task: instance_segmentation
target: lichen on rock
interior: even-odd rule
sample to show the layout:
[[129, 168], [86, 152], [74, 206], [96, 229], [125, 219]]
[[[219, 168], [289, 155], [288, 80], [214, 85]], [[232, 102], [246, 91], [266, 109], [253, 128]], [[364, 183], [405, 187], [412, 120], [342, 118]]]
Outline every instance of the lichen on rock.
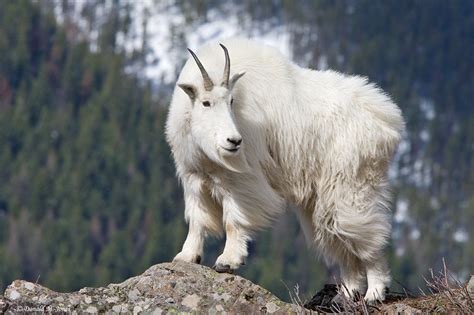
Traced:
[[283, 302], [266, 290], [239, 276], [228, 274], [220, 274], [207, 267], [195, 264], [177, 262], [159, 264], [151, 267], [142, 274], [120, 283], [98, 288], [84, 288], [74, 293], [60, 293], [53, 291], [38, 284], [20, 280], [15, 281], [5, 290], [4, 297], [0, 299], [0, 312], [35, 311], [94, 313], [110, 311], [116, 313], [137, 313], [148, 312], [155, 313], [180, 311], [191, 312], [207, 312], [211, 313], [226, 312], [251, 313], [259, 312], [276, 313], [292, 313], [298, 311], [298, 306]]
[[[0, 314], [7, 313], [129, 313], [137, 314], [142, 313], [162, 314], [179, 312], [217, 314], [229, 313], [252, 314], [258, 313], [277, 314], [309, 314], [311, 309], [317, 312], [332, 311], [338, 294], [337, 285], [328, 284], [309, 301], [305, 305], [306, 309], [299, 305], [286, 303], [263, 288], [237, 275], [216, 272], [205, 266], [195, 264], [178, 262], [157, 264], [151, 267], [142, 274], [119, 283], [96, 288], [86, 287], [76, 292], [68, 293], [59, 293], [37, 284], [21, 280], [14, 281], [0, 297]], [[443, 293], [416, 298], [400, 299], [371, 307], [370, 310], [386, 314], [417, 314], [432, 310], [462, 310], [461, 313], [473, 313], [473, 279], [462, 287], [449, 291], [451, 299], [460, 302], [453, 306]], [[354, 309], [349, 308], [344, 311], [358, 313], [368, 308], [358, 309], [357, 302]], [[335, 308], [340, 310], [344, 307], [343, 303]]]

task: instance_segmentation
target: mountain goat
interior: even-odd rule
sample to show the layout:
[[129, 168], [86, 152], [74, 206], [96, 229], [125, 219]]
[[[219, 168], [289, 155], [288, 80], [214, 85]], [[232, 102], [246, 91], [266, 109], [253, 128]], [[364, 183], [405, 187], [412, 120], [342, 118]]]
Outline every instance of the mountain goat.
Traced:
[[200, 262], [206, 235], [226, 235], [225, 248], [213, 267], [219, 272], [231, 272], [243, 264], [248, 254], [247, 243], [255, 232], [268, 226], [288, 208], [294, 208], [308, 244], [322, 253], [328, 263], [336, 263], [340, 266], [345, 295], [351, 296], [356, 291], [364, 293], [367, 301], [383, 300], [390, 281], [390, 275], [383, 251], [391, 230], [388, 202], [387, 171], [390, 159], [400, 139], [404, 124], [400, 110], [385, 93], [362, 77], [345, 75], [332, 71], [317, 71], [300, 67], [285, 58], [275, 49], [246, 39], [229, 39], [220, 46], [213, 42], [200, 49], [197, 55], [189, 49], [193, 58], [188, 60], [181, 72], [172, 99], [166, 123], [166, 134], [184, 190], [185, 218], [189, 225], [189, 231], [181, 252], [175, 256], [174, 261]]

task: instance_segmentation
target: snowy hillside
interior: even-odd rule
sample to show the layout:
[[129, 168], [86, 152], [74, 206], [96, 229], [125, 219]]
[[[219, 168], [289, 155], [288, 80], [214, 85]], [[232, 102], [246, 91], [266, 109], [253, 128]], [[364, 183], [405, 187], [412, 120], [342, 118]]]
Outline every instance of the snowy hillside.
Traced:
[[[289, 39], [290, 35], [283, 24], [275, 27], [269, 27], [264, 23], [254, 21], [243, 13], [226, 14], [216, 9], [210, 10], [207, 16], [188, 25], [185, 24], [185, 17], [172, 5], [153, 6], [142, 3], [137, 9], [137, 13], [148, 9], [151, 15], [148, 21], [149, 45], [152, 51], [150, 60], [156, 60], [147, 69], [147, 77], [157, 80], [161, 79], [164, 84], [173, 84], [178, 75], [176, 66], [180, 66], [178, 61], [188, 57], [187, 51], [182, 49], [184, 45], [194, 50], [208, 41], [224, 39], [229, 37], [242, 36], [258, 39], [277, 48], [286, 56], [291, 57], [291, 51]], [[185, 25], [185, 29], [180, 29], [182, 38], [172, 31]], [[141, 21], [138, 14], [135, 25], [139, 30]], [[183, 41], [177, 45], [177, 37]]]
[[[206, 15], [189, 21], [175, 1], [163, 1], [144, 0], [134, 2], [130, 0], [130, 5], [122, 8], [119, 14], [130, 14], [131, 25], [126, 34], [122, 32], [117, 35], [117, 44], [125, 49], [130, 56], [136, 50], [145, 48], [147, 55], [144, 70], [144, 76], [154, 82], [158, 88], [174, 84], [179, 73], [180, 68], [188, 56], [187, 47], [195, 50], [208, 41], [218, 40], [233, 37], [245, 37], [257, 39], [280, 50], [287, 57], [292, 58], [292, 51], [290, 45], [290, 33], [286, 26], [275, 19], [264, 21], [253, 20], [247, 12], [232, 4], [226, 5], [209, 10]], [[110, 12], [112, 7], [112, 1], [108, 0], [103, 3], [101, 8], [96, 8], [94, 25], [86, 20], [81, 14], [87, 2], [78, 2], [74, 3], [73, 17], [78, 23], [84, 33], [89, 34], [93, 49], [98, 36], [97, 31], [104, 19], [101, 15], [105, 12]], [[55, 10], [58, 20], [64, 22], [64, 15], [61, 2], [57, 0]], [[128, 70], [135, 71], [133, 66]]]

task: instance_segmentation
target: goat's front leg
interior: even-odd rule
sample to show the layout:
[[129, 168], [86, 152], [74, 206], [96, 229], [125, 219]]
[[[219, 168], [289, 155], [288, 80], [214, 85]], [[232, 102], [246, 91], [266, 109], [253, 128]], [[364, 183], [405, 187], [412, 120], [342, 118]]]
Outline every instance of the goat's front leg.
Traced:
[[248, 256], [247, 243], [250, 239], [249, 234], [245, 229], [238, 225], [228, 222], [225, 224], [226, 236], [226, 240], [225, 247], [223, 252], [217, 259], [215, 264], [214, 269], [219, 272], [226, 272], [231, 273], [242, 265], [244, 265], [246, 257]]
[[184, 178], [183, 181], [185, 200], [185, 216], [186, 220], [189, 224], [189, 229], [188, 234], [181, 251], [174, 257], [173, 261], [183, 261], [187, 262], [200, 263], [202, 257], [205, 238], [208, 234], [215, 235], [220, 235], [222, 231], [222, 209], [211, 197], [209, 192], [203, 184], [203, 182], [199, 177], [190, 175]]
[[180, 261], [196, 263], [200, 263], [201, 261], [206, 233], [204, 227], [197, 222], [192, 222], [192, 220], [189, 224], [189, 229], [188, 234], [182, 248], [181, 252], [174, 257], [173, 261]]

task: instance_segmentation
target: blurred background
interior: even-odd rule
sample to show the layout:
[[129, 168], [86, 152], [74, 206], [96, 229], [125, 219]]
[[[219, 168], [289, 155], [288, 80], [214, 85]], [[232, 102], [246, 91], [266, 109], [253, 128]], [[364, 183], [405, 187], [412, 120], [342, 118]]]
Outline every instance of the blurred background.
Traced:
[[[68, 291], [120, 281], [140, 273], [153, 264], [171, 260], [180, 249], [186, 234], [182, 194], [163, 131], [168, 105], [176, 78], [188, 55], [185, 47], [196, 49], [205, 42], [235, 35], [255, 38], [276, 47], [299, 65], [319, 69], [331, 69], [367, 76], [388, 92], [402, 109], [407, 123], [407, 131], [394, 158], [390, 172], [393, 188], [393, 234], [388, 253], [396, 290], [402, 285], [417, 294], [429, 269], [439, 270], [443, 259], [461, 281], [474, 271], [474, 62], [474, 1], [412, 0], [373, 1], [369, 0], [308, 1], [124, 0], [0, 0], [0, 287], [2, 291], [12, 280], [20, 278], [46, 285], [55, 290]], [[309, 297], [325, 283], [331, 281], [334, 273], [305, 249], [304, 238], [293, 215], [287, 214], [272, 229], [261, 233], [250, 247], [250, 259], [239, 273], [288, 301], [288, 291], [298, 284], [302, 298]], [[213, 240], [207, 245], [204, 263], [211, 266], [223, 247], [223, 241]]]

